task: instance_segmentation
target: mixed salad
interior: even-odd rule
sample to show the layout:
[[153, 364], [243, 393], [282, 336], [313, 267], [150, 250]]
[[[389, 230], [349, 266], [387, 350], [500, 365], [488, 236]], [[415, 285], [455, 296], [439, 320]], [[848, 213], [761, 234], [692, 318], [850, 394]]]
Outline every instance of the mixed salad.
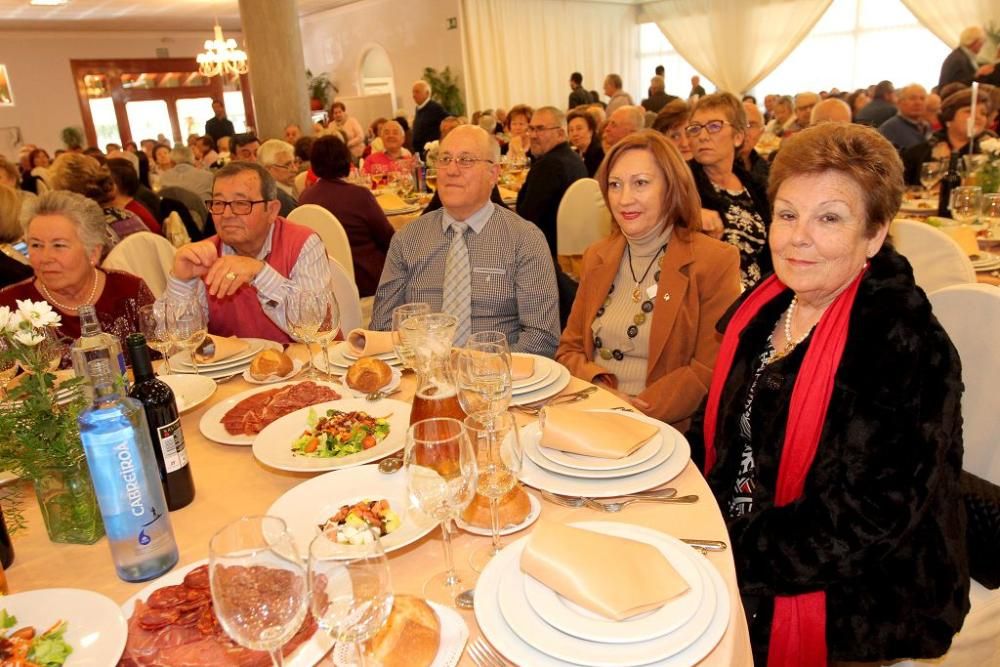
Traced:
[[293, 454], [323, 458], [340, 457], [358, 453], [364, 450], [370, 449], [386, 438], [391, 426], [386, 418], [371, 416], [363, 412], [353, 411], [347, 412], [329, 408], [321, 418], [312, 408], [307, 417], [308, 428], [292, 445]]
[[398, 529], [401, 522], [397, 513], [391, 509], [388, 501], [384, 499], [375, 501], [364, 500], [352, 505], [344, 505], [323, 524], [319, 526], [320, 530], [332, 536], [335, 530], [337, 543], [357, 545], [371, 543], [376, 533], [380, 538]]
[[58, 667], [63, 665], [74, 649], [63, 639], [68, 624], [61, 620], [41, 634], [37, 634], [35, 628], [31, 626], [24, 627], [12, 632], [7, 632], [17, 624], [17, 618], [3, 609], [0, 613], [0, 667]]

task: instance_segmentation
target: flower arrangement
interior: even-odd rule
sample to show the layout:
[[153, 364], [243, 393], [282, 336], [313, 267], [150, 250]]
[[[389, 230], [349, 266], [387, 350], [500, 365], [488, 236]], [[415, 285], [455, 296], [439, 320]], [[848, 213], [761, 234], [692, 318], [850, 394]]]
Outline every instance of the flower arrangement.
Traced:
[[1000, 138], [985, 138], [980, 141], [980, 147], [986, 159], [979, 171], [979, 181], [984, 193], [993, 193], [1000, 192]]
[[[61, 317], [48, 303], [18, 300], [16, 310], [0, 305], [0, 368], [12, 369], [19, 367], [25, 372], [0, 407], [0, 469], [10, 471], [33, 482], [50, 537], [54, 540], [90, 543], [99, 538], [103, 533], [79, 435], [77, 417], [86, 404], [79, 377], [66, 380], [56, 388], [57, 377], [52, 372], [61, 357], [61, 348], [53, 328], [61, 324]], [[9, 522], [12, 527], [23, 526], [23, 517], [16, 513]], [[9, 507], [16, 511], [20, 506], [16, 503]]]
[[424, 150], [426, 154], [426, 164], [429, 166], [433, 166], [436, 161], [440, 144], [439, 139], [424, 143]]

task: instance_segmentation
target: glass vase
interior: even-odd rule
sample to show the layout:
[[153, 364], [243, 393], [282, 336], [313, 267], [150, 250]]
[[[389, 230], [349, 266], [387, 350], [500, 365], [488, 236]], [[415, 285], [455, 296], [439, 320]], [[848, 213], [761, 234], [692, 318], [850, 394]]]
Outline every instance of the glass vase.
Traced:
[[46, 468], [38, 479], [33, 480], [35, 492], [50, 540], [59, 543], [92, 544], [104, 535], [103, 523], [85, 458], [82, 457], [66, 465]]

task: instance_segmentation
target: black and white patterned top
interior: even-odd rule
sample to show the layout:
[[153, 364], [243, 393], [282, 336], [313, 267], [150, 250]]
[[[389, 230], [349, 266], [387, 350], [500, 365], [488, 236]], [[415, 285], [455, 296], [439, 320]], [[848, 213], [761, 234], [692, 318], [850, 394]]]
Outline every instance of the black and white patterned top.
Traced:
[[764, 352], [757, 358], [753, 375], [745, 397], [744, 408], [739, 420], [740, 438], [742, 446], [739, 465], [732, 488], [732, 494], [727, 509], [727, 517], [734, 518], [750, 514], [753, 509], [754, 493], [758, 483], [757, 473], [752, 442], [751, 419], [753, 401], [758, 381], [763, 371], [774, 357], [775, 351], [768, 336]]
[[740, 253], [740, 265], [741, 283], [746, 290], [761, 280], [763, 272], [759, 259], [759, 254], [768, 252], [766, 223], [755, 210], [753, 201], [746, 189], [735, 192], [720, 187], [712, 183], [718, 198], [725, 203], [723, 221], [724, 228], [722, 239], [737, 248]]
[[[467, 236], [472, 282], [472, 332], [500, 331], [506, 334], [512, 351], [533, 353], [552, 358], [556, 350], [560, 333], [558, 298], [553, 261], [543, 234], [536, 226], [502, 207], [487, 203], [493, 211], [478, 231], [473, 223]], [[450, 241], [447, 234], [444, 208], [422, 215], [393, 236], [375, 298], [370, 326], [374, 330], [391, 331], [393, 308], [407, 303], [426, 301], [434, 312], [441, 309], [445, 268]]]

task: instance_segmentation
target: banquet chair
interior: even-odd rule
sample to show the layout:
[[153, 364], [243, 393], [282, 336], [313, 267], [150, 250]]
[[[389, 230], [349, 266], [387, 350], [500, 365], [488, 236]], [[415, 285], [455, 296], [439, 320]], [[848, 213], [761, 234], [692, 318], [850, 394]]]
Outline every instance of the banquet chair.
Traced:
[[[935, 315], [945, 329], [958, 352], [962, 362], [962, 378], [965, 388], [962, 399], [963, 437], [965, 447], [963, 469], [995, 485], [1000, 484], [1000, 448], [997, 443], [997, 397], [1000, 393], [1000, 350], [992, 334], [1000, 325], [1000, 289], [992, 285], [969, 284], [951, 286], [930, 293], [929, 298]], [[894, 664], [899, 667], [982, 667], [986, 665], [1000, 665], [1000, 589], [991, 590], [974, 578], [970, 583], [970, 610], [950, 649], [943, 657], [931, 660], [910, 660]], [[970, 544], [970, 561], [982, 555], [974, 553]], [[970, 526], [974, 518], [969, 511]], [[964, 498], [968, 509], [970, 500]]]
[[347, 333], [354, 329], [362, 326], [362, 310], [360, 302], [358, 289], [353, 278], [336, 258], [330, 257], [331, 282], [333, 291], [339, 307], [341, 322], [340, 327], [344, 338], [346, 339]]
[[164, 199], [171, 199], [179, 202], [188, 210], [197, 230], [189, 230], [192, 239], [199, 240], [204, 237], [203, 232], [209, 219], [209, 214], [206, 205], [195, 192], [176, 186], [162, 187], [158, 194]]
[[175, 248], [167, 239], [151, 232], [139, 232], [128, 235], [113, 248], [102, 263], [102, 268], [124, 271], [140, 277], [143, 279], [155, 297], [159, 298], [165, 290], [168, 276], [173, 264]]
[[560, 262], [566, 272], [578, 279], [580, 259], [587, 247], [611, 234], [611, 214], [604, 201], [598, 182], [591, 178], [576, 180], [564, 193], [557, 212], [557, 236], [558, 242], [557, 255], [570, 258]]
[[976, 282], [976, 274], [970, 259], [955, 240], [943, 232], [927, 223], [900, 219], [893, 222], [890, 228], [890, 235], [896, 250], [908, 259], [912, 267], [916, 283], [927, 293], [949, 286]]
[[298, 174], [294, 180], [294, 189], [296, 198], [306, 189], [307, 185], [306, 181], [308, 176], [308, 171], [303, 171]]
[[337, 218], [329, 210], [314, 204], [306, 204], [296, 207], [288, 216], [288, 220], [297, 224], [303, 225], [317, 232], [324, 244], [329, 256], [336, 259], [349, 276], [352, 283], [355, 281], [352, 252], [345, 230]]

